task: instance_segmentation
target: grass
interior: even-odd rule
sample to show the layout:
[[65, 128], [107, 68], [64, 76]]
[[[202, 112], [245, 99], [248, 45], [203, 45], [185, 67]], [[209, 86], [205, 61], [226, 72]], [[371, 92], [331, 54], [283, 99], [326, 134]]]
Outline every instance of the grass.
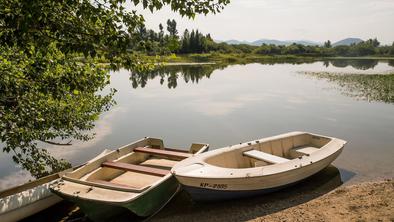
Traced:
[[372, 101], [377, 101], [394, 104], [394, 73], [386, 74], [361, 74], [341, 73], [319, 72], [304, 72], [304, 74], [315, 77], [319, 79], [325, 79], [338, 85], [339, 85], [343, 93], [347, 95], [365, 100]]
[[370, 59], [375, 60], [394, 60], [394, 57], [378, 56], [367, 56], [351, 57], [338, 56], [336, 57], [326, 57], [324, 58], [330, 60], [337, 59], [350, 60], [354, 59], [361, 60], [372, 60]]
[[238, 64], [259, 63], [263, 64], [286, 63], [291, 63], [295, 64], [300, 63], [305, 63], [318, 61], [333, 60], [353, 60], [357, 61], [368, 60], [379, 60], [394, 61], [394, 57], [370, 57], [372, 56], [364, 57], [324, 57], [308, 56], [286, 55], [263, 55], [248, 53], [219, 53], [215, 52], [213, 53], [189, 54], [179, 54], [177, 55], [173, 54], [165, 56], [159, 56], [154, 58], [159, 58], [158, 60], [165, 63], [203, 63], [212, 62], [222, 64]]
[[173, 54], [168, 56], [161, 56], [159, 60], [163, 62], [172, 63], [199, 63], [210, 62], [221, 63], [242, 64], [260, 62], [282, 62], [303, 61], [316, 61], [317, 59], [313, 57], [301, 57], [303, 56], [286, 55], [270, 56], [264, 55], [250, 54], [244, 53], [238, 54], [230, 53], [232, 54], [216, 53], [205, 53], [201, 54], [187, 54], [177, 55]]

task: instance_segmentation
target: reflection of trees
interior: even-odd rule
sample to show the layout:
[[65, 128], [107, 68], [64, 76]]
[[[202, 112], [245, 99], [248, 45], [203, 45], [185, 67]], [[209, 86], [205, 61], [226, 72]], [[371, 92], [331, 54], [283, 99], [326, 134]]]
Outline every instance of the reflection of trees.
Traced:
[[303, 64], [310, 64], [316, 62], [316, 60], [312, 58], [308, 58], [290, 57], [288, 58], [267, 58], [262, 60], [262, 59], [251, 60], [249, 63], [255, 62], [263, 65], [267, 65], [284, 64], [290, 64], [294, 65]]
[[137, 88], [139, 87], [144, 88], [149, 80], [152, 80], [156, 78], [160, 78], [160, 84], [163, 85], [167, 80], [167, 88], [176, 88], [178, 83], [177, 81], [179, 76], [182, 76], [186, 83], [192, 82], [193, 83], [198, 83], [200, 79], [204, 78], [209, 78], [213, 71], [217, 69], [223, 69], [227, 65], [172, 65], [170, 66], [162, 66], [157, 68], [153, 70], [142, 72], [132, 72], [130, 75], [130, 79], [132, 82], [132, 87]]
[[344, 60], [341, 59], [337, 60], [333, 60], [332, 59], [331, 64], [336, 67], [343, 68], [347, 67], [349, 65], [348, 60]]
[[370, 59], [359, 59], [349, 60], [339, 59], [337, 60], [333, 60], [329, 62], [333, 65], [333, 66], [343, 68], [349, 66], [353, 67], [353, 68], [361, 70], [365, 70], [373, 68], [378, 64], [378, 60]]
[[394, 60], [388, 60], [388, 65], [394, 67]]

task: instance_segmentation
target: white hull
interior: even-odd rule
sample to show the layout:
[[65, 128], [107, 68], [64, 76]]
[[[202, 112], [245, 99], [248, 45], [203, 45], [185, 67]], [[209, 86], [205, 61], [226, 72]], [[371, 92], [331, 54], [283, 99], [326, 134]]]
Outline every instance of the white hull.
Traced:
[[61, 201], [62, 199], [51, 193], [49, 188], [49, 184], [59, 178], [59, 174], [57, 174], [42, 178], [32, 182], [1, 192], [0, 205], [0, 214], [1, 222], [11, 222], [20, 220], [35, 214]]
[[25, 218], [33, 215], [43, 210], [48, 208], [61, 201], [62, 199], [53, 194], [50, 195], [44, 198], [42, 198], [32, 203], [27, 204], [13, 210], [5, 212], [2, 214], [0, 214], [1, 221], [4, 222], [9, 222], [18, 221]]

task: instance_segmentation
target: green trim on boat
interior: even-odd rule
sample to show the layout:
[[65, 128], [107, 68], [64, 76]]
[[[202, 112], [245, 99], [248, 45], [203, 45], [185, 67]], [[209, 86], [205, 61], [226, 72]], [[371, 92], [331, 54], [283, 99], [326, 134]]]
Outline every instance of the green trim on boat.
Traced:
[[136, 199], [129, 202], [117, 204], [112, 204], [105, 202], [82, 199], [76, 197], [65, 195], [56, 191], [57, 190], [51, 190], [58, 195], [67, 200], [75, 203], [91, 220], [99, 222], [100, 221], [110, 221], [115, 219], [118, 217], [124, 217], [128, 215], [131, 217], [130, 212], [136, 216], [143, 217], [147, 217], [153, 215], [166, 205], [177, 192], [179, 189], [181, 187], [173, 175], [166, 180], [161, 183], [157, 186], [143, 194]]

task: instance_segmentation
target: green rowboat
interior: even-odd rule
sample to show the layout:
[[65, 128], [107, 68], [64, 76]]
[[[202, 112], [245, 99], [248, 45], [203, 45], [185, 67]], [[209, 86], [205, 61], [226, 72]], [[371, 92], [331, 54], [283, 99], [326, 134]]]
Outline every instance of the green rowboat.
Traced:
[[105, 155], [88, 162], [86, 165], [72, 172], [66, 174], [61, 179], [50, 186], [52, 192], [65, 199], [75, 203], [92, 221], [109, 221], [126, 215], [130, 212], [134, 215], [141, 217], [148, 217], [159, 211], [179, 191], [180, 186], [174, 176], [170, 173], [170, 169], [177, 163], [182, 160], [208, 150], [208, 144], [192, 144], [188, 151], [179, 149], [164, 148], [163, 140], [154, 138], [145, 138], [122, 147]]

